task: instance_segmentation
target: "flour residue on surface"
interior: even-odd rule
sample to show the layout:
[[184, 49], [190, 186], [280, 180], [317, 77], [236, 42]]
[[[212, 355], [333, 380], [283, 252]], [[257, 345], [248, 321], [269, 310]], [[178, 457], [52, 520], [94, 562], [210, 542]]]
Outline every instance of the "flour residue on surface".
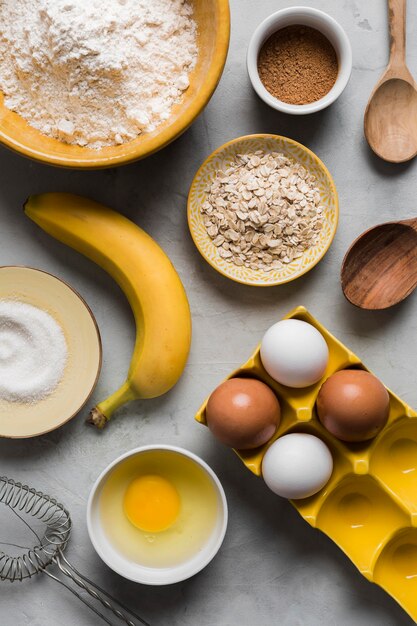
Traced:
[[173, 105], [179, 102], [183, 93], [189, 87], [189, 74], [195, 66], [197, 57], [196, 29], [192, 6], [186, 0], [61, 0], [1, 0], [0, 5], [0, 88], [5, 95], [5, 105], [18, 113], [42, 133], [68, 143], [96, 148], [123, 143], [134, 139], [143, 132], [151, 132], [169, 118]]
[[11, 402], [34, 403], [44, 399], [52, 393], [59, 384], [63, 376], [68, 356], [67, 345], [63, 331], [59, 324], [49, 313], [29, 304], [13, 300], [0, 300], [0, 400]]

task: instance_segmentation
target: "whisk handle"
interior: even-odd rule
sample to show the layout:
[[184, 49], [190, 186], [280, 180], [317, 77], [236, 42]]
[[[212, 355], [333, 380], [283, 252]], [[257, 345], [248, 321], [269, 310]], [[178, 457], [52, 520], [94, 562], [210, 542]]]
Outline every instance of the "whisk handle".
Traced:
[[[60, 550], [54, 560], [55, 563], [63, 574], [74, 582], [79, 587], [100, 603], [105, 609], [111, 613], [123, 623], [127, 626], [138, 626], [139, 623], [143, 626], [149, 626], [151, 625], [122, 604], [107, 592], [101, 588], [95, 583], [82, 574], [69, 562]], [[100, 615], [107, 623], [112, 624], [101, 613]], [[91, 608], [94, 608], [81, 597], [80, 599]]]

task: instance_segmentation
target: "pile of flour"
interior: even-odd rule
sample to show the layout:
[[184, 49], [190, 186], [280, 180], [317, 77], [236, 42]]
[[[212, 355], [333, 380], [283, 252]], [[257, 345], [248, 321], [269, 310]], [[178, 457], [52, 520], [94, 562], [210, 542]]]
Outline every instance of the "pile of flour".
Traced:
[[171, 109], [189, 85], [189, 75], [197, 60], [196, 28], [192, 7], [187, 0], [0, 0], [0, 89], [5, 95], [5, 105], [20, 114], [33, 126], [45, 134], [69, 143], [96, 148], [127, 142], [144, 132], [151, 132], [170, 116]]

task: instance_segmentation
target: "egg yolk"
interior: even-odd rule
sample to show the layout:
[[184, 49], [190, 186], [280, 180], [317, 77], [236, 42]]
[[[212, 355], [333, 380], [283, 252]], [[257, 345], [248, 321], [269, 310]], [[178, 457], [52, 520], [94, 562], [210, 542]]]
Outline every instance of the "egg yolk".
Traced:
[[128, 519], [133, 525], [141, 530], [148, 532], [160, 532], [168, 529], [174, 523], [178, 516], [180, 509], [180, 497], [174, 485], [166, 479], [158, 475], [146, 475], [137, 478], [131, 482], [126, 491], [124, 499], [124, 511]]

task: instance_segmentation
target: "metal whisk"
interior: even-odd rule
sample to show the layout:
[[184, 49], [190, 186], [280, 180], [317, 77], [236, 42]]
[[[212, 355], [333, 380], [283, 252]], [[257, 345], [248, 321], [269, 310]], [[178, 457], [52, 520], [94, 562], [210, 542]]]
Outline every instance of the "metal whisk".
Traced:
[[[113, 622], [71, 585], [49, 571], [49, 567], [54, 565], [79, 588], [95, 600], [118, 620], [128, 626], [149, 625], [145, 620], [133, 613], [114, 598], [74, 568], [65, 557], [63, 553], [69, 541], [72, 525], [69, 513], [62, 504], [58, 503], [55, 499], [27, 486], [5, 477], [0, 477], [0, 503], [8, 507], [30, 530], [36, 539], [36, 545], [30, 548], [0, 541], [0, 545], [8, 545], [25, 550], [18, 556], [10, 556], [0, 549], [0, 581], [22, 581], [39, 573], [45, 574], [65, 587], [109, 625], [114, 626]], [[46, 528], [42, 537], [28, 524], [22, 515], [28, 515], [44, 524]]]

